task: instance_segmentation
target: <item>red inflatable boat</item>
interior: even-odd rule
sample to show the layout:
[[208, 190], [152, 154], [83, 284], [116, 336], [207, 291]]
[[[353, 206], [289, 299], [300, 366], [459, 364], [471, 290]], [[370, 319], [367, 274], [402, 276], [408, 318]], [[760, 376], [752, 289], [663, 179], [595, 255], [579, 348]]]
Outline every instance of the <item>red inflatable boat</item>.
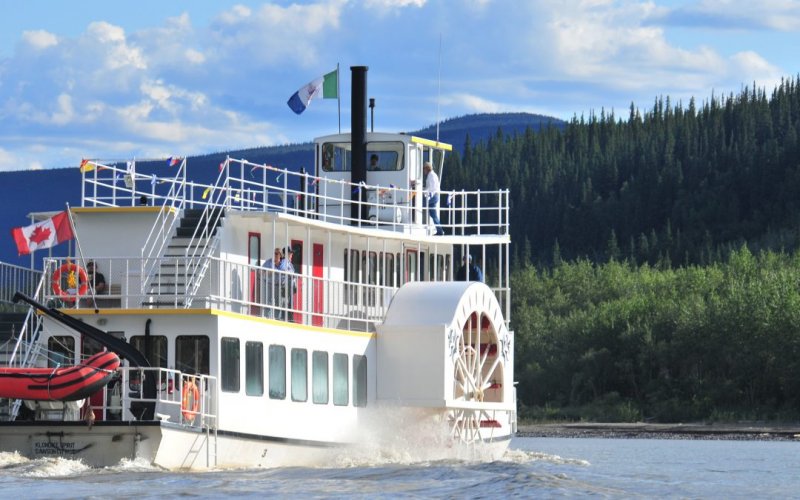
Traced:
[[120, 360], [116, 353], [105, 351], [90, 357], [79, 365], [56, 368], [0, 368], [0, 397], [18, 399], [37, 400], [75, 401], [89, 396], [108, 384], [120, 364]]

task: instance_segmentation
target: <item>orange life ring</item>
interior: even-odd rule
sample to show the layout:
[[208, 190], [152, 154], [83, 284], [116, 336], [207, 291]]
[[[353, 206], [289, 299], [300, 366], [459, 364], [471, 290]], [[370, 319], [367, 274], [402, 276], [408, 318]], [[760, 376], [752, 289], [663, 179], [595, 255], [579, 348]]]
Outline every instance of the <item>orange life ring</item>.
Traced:
[[[200, 405], [200, 399], [199, 390], [196, 384], [191, 380], [187, 380], [184, 384], [181, 408], [183, 417], [190, 423], [192, 423], [198, 413]], [[190, 394], [192, 399], [190, 404]]]
[[[86, 271], [75, 263], [65, 263], [56, 270], [53, 274], [51, 282], [51, 288], [54, 294], [57, 295], [65, 301], [70, 302], [74, 302], [77, 296], [82, 296], [86, 294], [88, 290], [88, 277]], [[62, 275], [66, 273], [72, 279], [76, 279], [77, 294], [70, 293], [68, 289], [66, 290], [62, 289], [61, 284]]]

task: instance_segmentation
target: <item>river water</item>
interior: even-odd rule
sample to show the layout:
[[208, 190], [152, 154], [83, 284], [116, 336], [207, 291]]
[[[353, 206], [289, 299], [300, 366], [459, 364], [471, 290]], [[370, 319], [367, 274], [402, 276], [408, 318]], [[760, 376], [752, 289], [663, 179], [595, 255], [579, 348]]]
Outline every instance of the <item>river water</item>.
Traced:
[[378, 460], [361, 459], [326, 468], [287, 468], [263, 470], [234, 470], [193, 473], [164, 471], [142, 464], [127, 462], [111, 468], [91, 469], [76, 461], [58, 458], [29, 460], [14, 454], [0, 453], [0, 495], [5, 499], [161, 498], [183, 496], [199, 498], [241, 497], [264, 498], [479, 498], [588, 496], [614, 498], [651, 497], [698, 498], [800, 498], [800, 442], [774, 441], [754, 441], [570, 438], [540, 438], [520, 437], [514, 439], [502, 460], [488, 463], [459, 460], [427, 462], [417, 460], [408, 462], [397, 456]]

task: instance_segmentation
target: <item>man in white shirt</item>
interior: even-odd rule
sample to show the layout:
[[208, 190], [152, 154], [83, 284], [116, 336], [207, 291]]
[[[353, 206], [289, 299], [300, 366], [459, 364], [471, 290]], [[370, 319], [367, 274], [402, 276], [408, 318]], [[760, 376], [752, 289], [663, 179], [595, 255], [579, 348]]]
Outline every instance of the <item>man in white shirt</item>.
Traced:
[[429, 214], [436, 227], [436, 235], [444, 235], [445, 233], [441, 227], [439, 218], [437, 212], [437, 208], [439, 204], [439, 194], [440, 188], [438, 176], [433, 170], [430, 162], [425, 162], [423, 167], [425, 179], [425, 187], [424, 189], [427, 200], [427, 205], [429, 210]]

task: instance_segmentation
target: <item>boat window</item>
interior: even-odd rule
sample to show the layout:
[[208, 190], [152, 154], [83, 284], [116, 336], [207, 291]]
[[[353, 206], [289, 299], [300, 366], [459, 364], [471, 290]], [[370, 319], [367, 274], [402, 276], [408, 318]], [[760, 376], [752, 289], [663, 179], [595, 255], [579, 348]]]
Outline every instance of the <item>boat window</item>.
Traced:
[[370, 306], [374, 306], [376, 297], [374, 287], [377, 283], [378, 269], [376, 252], [367, 252], [363, 252], [362, 263], [366, 284], [373, 286], [368, 287], [364, 287], [364, 304]]
[[70, 336], [53, 336], [48, 339], [48, 367], [51, 368], [68, 365], [72, 365], [77, 362], [74, 358], [75, 350], [75, 338]]
[[447, 279], [449, 262], [449, 255], [435, 255], [431, 254], [430, 259], [430, 279], [433, 281], [443, 281]]
[[166, 336], [154, 335], [149, 336], [150, 340], [148, 348], [145, 335], [136, 335], [131, 337], [130, 344], [145, 356], [153, 367], [168, 368], [168, 342]]
[[176, 349], [175, 359], [176, 369], [184, 373], [191, 374], [209, 374], [209, 356], [210, 346], [209, 337], [198, 335], [196, 336], [178, 336], [176, 339]]
[[406, 278], [405, 282], [412, 282], [417, 280], [417, 250], [408, 249], [406, 255]]
[[426, 271], [426, 252], [419, 252], [419, 281], [428, 281], [429, 277]]
[[[389, 142], [383, 141], [381, 142], [370, 142], [366, 143], [368, 163], [366, 168], [370, 171], [398, 171], [403, 170], [404, 166], [403, 159], [404, 144], [401, 142]], [[373, 156], [375, 160], [373, 163]]]
[[238, 338], [229, 338], [223, 337], [221, 340], [221, 389], [225, 392], [239, 392], [240, 386], [240, 346]]
[[303, 349], [291, 349], [291, 392], [293, 401], [302, 402], [307, 401], [307, 350]]
[[396, 286], [395, 273], [394, 258], [394, 254], [390, 253], [382, 253], [381, 256], [382, 263], [381, 284], [385, 286], [393, 287]]
[[351, 171], [351, 156], [350, 149], [351, 145], [348, 141], [341, 143], [324, 143], [322, 147], [322, 170], [329, 172], [347, 172]]
[[328, 353], [323, 351], [314, 351], [312, 357], [312, 399], [314, 404], [328, 404]]
[[360, 281], [360, 252], [354, 249], [352, 250], [345, 249], [344, 254], [344, 264], [345, 288], [345, 304], [357, 304], [358, 284]]
[[333, 404], [339, 406], [347, 406], [349, 402], [349, 387], [348, 358], [347, 354], [337, 353], [333, 353]]
[[286, 350], [284, 346], [280, 345], [269, 345], [269, 397], [272, 399], [285, 399], [286, 395]]
[[251, 396], [262, 396], [264, 392], [263, 348], [262, 342], [246, 342], [245, 377], [246, 395]]
[[353, 404], [357, 407], [363, 407], [367, 406], [367, 357], [360, 355], [353, 355]]

